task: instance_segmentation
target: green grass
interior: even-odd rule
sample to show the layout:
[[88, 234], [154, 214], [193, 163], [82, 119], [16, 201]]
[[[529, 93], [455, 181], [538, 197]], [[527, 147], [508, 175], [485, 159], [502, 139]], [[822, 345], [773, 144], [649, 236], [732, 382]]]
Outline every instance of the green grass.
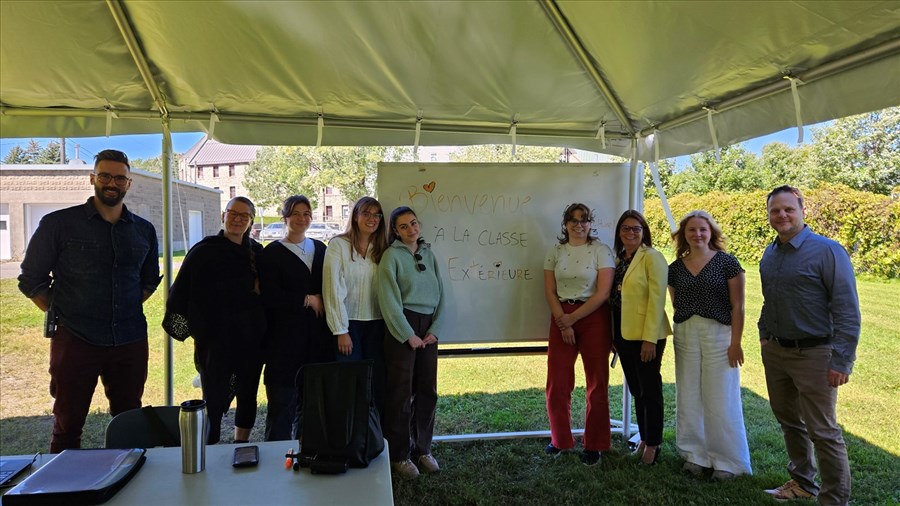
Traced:
[[[755, 327], [761, 301], [758, 273], [754, 265], [747, 272], [747, 321], [744, 347], [746, 362], [742, 370], [743, 402], [754, 474], [721, 484], [682, 475], [674, 444], [674, 375], [672, 351], [668, 348], [663, 361], [667, 425], [660, 465], [650, 469], [636, 467], [620, 438], [614, 437], [613, 448], [598, 467], [582, 467], [575, 454], [553, 459], [542, 454], [547, 438], [434, 444], [434, 452], [443, 467], [442, 473], [411, 482], [393, 481], [396, 504], [670, 504], [675, 505], [774, 504], [761, 490], [787, 481], [785, 444], [768, 404]], [[900, 355], [900, 281], [858, 280], [864, 326], [856, 366], [849, 384], [840, 388], [837, 414], [847, 441], [853, 475], [853, 504], [900, 504], [900, 374], [894, 364]], [[450, 434], [545, 430], [547, 425], [544, 403], [545, 356], [500, 356], [440, 359], [436, 434]], [[51, 427], [47, 340], [40, 336], [41, 313], [17, 291], [14, 280], [1, 280], [0, 285], [0, 453], [8, 455], [46, 451]], [[158, 324], [162, 316], [161, 295], [155, 294], [145, 306], [151, 326], [151, 365], [144, 403], [163, 404], [163, 336]], [[193, 376], [192, 343], [175, 343], [175, 401], [199, 397], [200, 392], [189, 385]], [[85, 429], [84, 447], [102, 447], [104, 429], [109, 420], [105, 399], [98, 388]], [[610, 401], [613, 418], [621, 419], [622, 378], [618, 368], [611, 373]], [[573, 401], [573, 426], [582, 427], [584, 414], [584, 375], [579, 373]], [[266, 406], [262, 391], [254, 440], [260, 440]], [[232, 439], [227, 430], [223, 432], [226, 443]]]

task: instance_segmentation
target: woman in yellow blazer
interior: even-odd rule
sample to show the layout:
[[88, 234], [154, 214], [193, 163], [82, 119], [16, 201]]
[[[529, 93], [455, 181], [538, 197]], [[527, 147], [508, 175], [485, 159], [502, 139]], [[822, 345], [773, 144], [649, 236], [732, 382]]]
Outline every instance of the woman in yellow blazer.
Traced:
[[620, 357], [627, 384], [633, 398], [641, 439], [636, 451], [642, 464], [652, 465], [657, 461], [662, 440], [664, 406], [660, 365], [667, 338], [672, 332], [665, 310], [668, 268], [664, 255], [653, 249], [649, 227], [644, 217], [636, 210], [628, 210], [618, 219], [614, 244], [616, 267], [612, 291], [609, 301], [612, 309], [614, 325], [614, 345]]

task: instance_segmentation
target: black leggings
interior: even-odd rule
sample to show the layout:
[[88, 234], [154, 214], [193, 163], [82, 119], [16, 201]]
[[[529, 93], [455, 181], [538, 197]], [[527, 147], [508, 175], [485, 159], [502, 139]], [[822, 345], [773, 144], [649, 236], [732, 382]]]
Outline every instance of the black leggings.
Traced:
[[221, 439], [221, 420], [230, 407], [232, 400], [236, 399], [235, 420], [235, 426], [242, 428], [252, 428], [255, 424], [257, 409], [257, 396], [262, 366], [257, 367], [253, 367], [241, 372], [222, 372], [216, 373], [198, 368], [202, 382], [203, 396], [207, 403], [207, 410], [209, 422], [208, 444], [216, 444]]

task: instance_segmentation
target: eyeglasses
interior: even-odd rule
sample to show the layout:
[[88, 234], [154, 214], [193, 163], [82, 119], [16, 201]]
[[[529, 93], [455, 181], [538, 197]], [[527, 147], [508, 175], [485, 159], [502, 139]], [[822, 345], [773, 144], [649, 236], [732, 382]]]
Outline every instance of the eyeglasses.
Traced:
[[123, 175], [114, 176], [110, 174], [104, 172], [100, 172], [95, 175], [96, 179], [102, 184], [107, 184], [114, 180], [117, 186], [125, 186], [131, 179]]
[[372, 213], [365, 211], [364, 211], [360, 213], [361, 216], [366, 219], [370, 219], [374, 218], [379, 219], [379, 220], [383, 218], [383, 214], [381, 213]]
[[426, 266], [421, 263], [422, 259], [423, 259], [422, 255], [421, 255], [417, 253], [413, 255], [417, 263], [417, 267], [418, 271], [422, 272], [426, 270]]
[[246, 213], [239, 212], [231, 210], [232, 209], [228, 209], [224, 212], [227, 214], [233, 219], [237, 219], [243, 221], [249, 221], [253, 219], [253, 215]]
[[566, 221], [572, 225], [585, 225], [590, 223], [592, 222], [588, 219], [578, 219], [572, 218]]
[[626, 233], [641, 233], [644, 227], [640, 226], [629, 226], [623, 225], [620, 227], [620, 231]]

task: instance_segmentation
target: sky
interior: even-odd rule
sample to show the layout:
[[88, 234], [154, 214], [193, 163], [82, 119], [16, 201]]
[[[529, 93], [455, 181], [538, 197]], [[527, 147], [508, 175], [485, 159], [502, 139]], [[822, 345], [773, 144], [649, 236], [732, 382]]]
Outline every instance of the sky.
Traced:
[[[80, 138], [66, 138], [67, 150], [66, 154], [69, 159], [75, 158], [75, 145], [80, 145], [80, 159], [90, 162], [96, 153], [105, 149], [116, 149], [126, 153], [130, 159], [146, 159], [158, 156], [162, 149], [162, 134], [145, 134], [104, 137]], [[797, 139], [797, 131], [795, 127], [779, 132], [745, 141], [745, 147], [750, 151], [756, 154], [760, 154], [763, 146], [772, 142], [781, 142], [795, 147]], [[183, 153], [203, 137], [203, 133], [172, 133], [173, 149], [176, 153]], [[7, 138], [0, 140], [0, 159], [4, 158], [10, 149], [17, 145], [24, 149], [27, 145], [30, 139]], [[688, 162], [688, 156], [676, 158], [677, 167], [684, 167]], [[52, 140], [59, 140], [52, 138], [35, 138], [43, 147]], [[806, 126], [804, 136], [805, 142], [809, 142], [811, 138], [810, 126]]]

